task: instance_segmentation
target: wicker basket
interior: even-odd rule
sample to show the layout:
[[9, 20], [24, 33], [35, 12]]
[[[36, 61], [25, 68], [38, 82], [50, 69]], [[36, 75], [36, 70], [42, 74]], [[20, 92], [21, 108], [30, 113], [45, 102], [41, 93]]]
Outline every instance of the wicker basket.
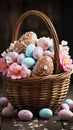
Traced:
[[30, 10], [21, 15], [17, 22], [13, 32], [12, 41], [18, 40], [17, 39], [19, 30], [22, 23], [24, 19], [31, 15], [35, 15], [41, 18], [44, 22], [49, 30], [52, 37], [54, 41], [54, 49], [55, 53], [54, 58], [54, 73], [53, 75], [49, 75], [44, 77], [40, 77], [34, 78], [33, 77], [17, 80], [12, 80], [12, 79], [5, 76], [3, 76], [4, 85], [3, 85], [6, 92], [8, 98], [12, 104], [16, 109], [26, 109], [30, 110], [34, 113], [38, 113], [38, 111], [42, 108], [48, 107], [48, 108], [52, 109], [54, 113], [58, 111], [61, 104], [64, 100], [65, 99], [69, 89], [70, 79], [71, 75], [73, 72], [73, 70], [71, 70], [68, 72], [63, 72], [59, 74], [59, 42], [58, 37], [53, 25], [48, 17], [43, 13], [39, 11], [34, 10]]

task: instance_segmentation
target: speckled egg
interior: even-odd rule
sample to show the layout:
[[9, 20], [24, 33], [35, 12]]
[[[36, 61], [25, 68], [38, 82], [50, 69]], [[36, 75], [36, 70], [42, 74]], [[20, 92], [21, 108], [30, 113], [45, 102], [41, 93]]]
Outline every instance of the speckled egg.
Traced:
[[0, 97], [0, 105], [5, 106], [9, 105], [8, 104], [8, 102], [9, 102], [7, 97]]
[[48, 56], [52, 58], [54, 58], [54, 53], [50, 52], [52, 51], [47, 50], [46, 49], [43, 53], [44, 56]]
[[63, 120], [67, 120], [73, 116], [73, 114], [70, 110], [66, 109], [63, 109], [58, 112], [58, 117]]
[[35, 47], [35, 48], [33, 52], [33, 57], [37, 60], [43, 56], [43, 51], [42, 47], [39, 46]]
[[60, 109], [68, 109], [69, 111], [69, 105], [65, 103], [63, 103], [62, 105], [61, 103]]
[[48, 108], [44, 108], [39, 111], [39, 115], [41, 118], [48, 119], [52, 117], [53, 115], [53, 113], [51, 109]]
[[36, 44], [37, 40], [37, 36], [35, 32], [31, 31], [30, 31], [28, 32], [27, 32], [21, 36], [21, 38], [19, 40], [27, 45], [32, 44], [30, 43]]
[[34, 44], [30, 44], [26, 47], [25, 54], [27, 57], [32, 57], [33, 55], [33, 53], [35, 46]]
[[15, 112], [13, 108], [9, 107], [4, 107], [2, 111], [2, 115], [6, 117], [10, 117], [14, 115], [14, 111]]
[[22, 64], [24, 64], [28, 67], [26, 68], [31, 68], [35, 65], [36, 61], [31, 57], [27, 57], [22, 60]]
[[66, 99], [64, 102], [64, 103], [69, 104], [73, 103], [73, 100], [71, 99]]
[[18, 55], [17, 59], [17, 63], [20, 64], [22, 63], [22, 61], [25, 57], [26, 56], [22, 53]]
[[20, 120], [31, 120], [33, 117], [33, 115], [31, 111], [27, 110], [21, 110], [18, 112], [18, 116]]
[[34, 66], [32, 71], [32, 75], [33, 77], [40, 76], [46, 76], [53, 73], [53, 61], [50, 57], [46, 56], [42, 56], [37, 62]]

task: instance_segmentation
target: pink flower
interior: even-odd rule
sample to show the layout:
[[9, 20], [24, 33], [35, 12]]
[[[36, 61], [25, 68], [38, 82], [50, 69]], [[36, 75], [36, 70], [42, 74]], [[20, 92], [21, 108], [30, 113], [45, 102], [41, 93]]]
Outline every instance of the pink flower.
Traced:
[[5, 61], [5, 58], [0, 58], [0, 73], [1, 71], [3, 75], [5, 75], [7, 71], [8, 67], [8, 66]]
[[13, 62], [11, 58], [12, 57], [6, 56], [6, 63], [9, 64]]
[[27, 75], [27, 68], [24, 64], [23, 66], [18, 65], [16, 62], [11, 65], [10, 66], [8, 70], [7, 76], [12, 78], [13, 79], [21, 79], [23, 77], [24, 79]]
[[73, 62], [69, 55], [68, 55], [65, 53], [60, 53], [60, 65], [63, 67], [64, 71], [68, 71], [73, 68]]

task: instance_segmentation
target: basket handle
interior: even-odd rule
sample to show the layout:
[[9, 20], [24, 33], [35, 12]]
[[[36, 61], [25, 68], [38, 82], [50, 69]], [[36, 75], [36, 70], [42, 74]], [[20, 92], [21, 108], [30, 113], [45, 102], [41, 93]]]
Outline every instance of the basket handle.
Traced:
[[51, 21], [48, 17], [48, 16], [41, 12], [36, 10], [30, 10], [26, 12], [21, 15], [16, 24], [12, 35], [12, 42], [16, 40], [17, 40], [20, 27], [24, 19], [31, 15], [35, 15], [41, 18], [46, 25], [48, 29], [49, 30], [52, 37], [54, 41], [54, 73], [56, 73], [56, 75], [59, 71], [59, 40], [55, 29]]

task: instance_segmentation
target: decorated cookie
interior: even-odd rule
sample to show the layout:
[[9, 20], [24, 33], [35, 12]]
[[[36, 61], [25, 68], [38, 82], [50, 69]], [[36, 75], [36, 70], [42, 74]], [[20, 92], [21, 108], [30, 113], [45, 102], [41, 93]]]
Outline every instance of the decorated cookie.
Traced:
[[46, 76], [53, 73], [53, 61], [50, 57], [46, 56], [41, 56], [43, 57], [39, 59], [33, 68], [32, 73], [33, 76]]

